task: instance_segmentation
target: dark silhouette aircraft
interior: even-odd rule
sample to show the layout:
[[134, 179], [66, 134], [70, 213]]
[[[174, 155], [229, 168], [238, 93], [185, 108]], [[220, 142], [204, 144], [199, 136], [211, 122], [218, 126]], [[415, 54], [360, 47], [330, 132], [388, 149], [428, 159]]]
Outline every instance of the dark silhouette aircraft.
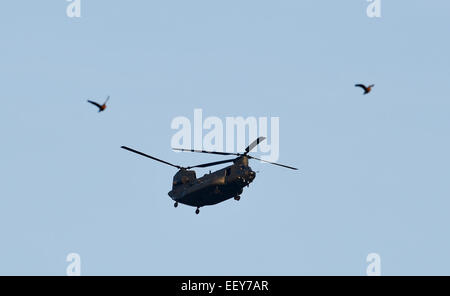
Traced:
[[104, 103], [101, 106], [99, 103], [89, 100], [86, 101], [98, 107], [99, 109], [98, 113], [103, 111], [107, 108], [106, 104], [108, 101], [110, 97], [111, 96], [108, 96]]
[[[238, 157], [235, 158], [186, 167], [179, 166], [154, 157], [125, 146], [120, 147], [122, 148], [168, 165], [177, 168], [178, 172], [173, 176], [172, 190], [167, 194], [175, 201], [174, 206], [177, 207], [179, 203], [191, 206], [196, 207], [196, 215], [200, 212], [200, 207], [217, 204], [231, 198], [239, 200], [245, 186], [248, 186], [256, 178], [256, 173], [249, 167], [248, 163], [251, 158], [293, 170], [298, 170], [296, 168], [277, 163], [267, 161], [248, 155], [250, 151], [266, 138], [260, 137], [248, 146], [243, 153], [231, 153], [199, 150], [173, 149], [175, 150], [213, 154], [220, 155], [233, 155]], [[198, 178], [192, 168], [203, 168], [222, 164], [232, 162], [233, 164], [229, 166]]]
[[355, 84], [355, 87], [359, 87], [363, 89], [364, 91], [364, 95], [365, 95], [371, 92], [372, 88], [376, 85], [373, 84], [366, 87], [364, 84]]

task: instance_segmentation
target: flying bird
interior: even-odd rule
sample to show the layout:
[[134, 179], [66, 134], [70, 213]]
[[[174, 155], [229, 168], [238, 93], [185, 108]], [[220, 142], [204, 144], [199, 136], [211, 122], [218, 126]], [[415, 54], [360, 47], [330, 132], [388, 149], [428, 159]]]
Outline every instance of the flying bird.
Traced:
[[365, 85], [361, 84], [355, 84], [355, 87], [361, 87], [364, 91], [364, 95], [365, 95], [371, 92], [372, 88], [376, 85], [373, 84], [366, 87]]
[[99, 103], [89, 100], [86, 101], [98, 107], [99, 109], [100, 110], [97, 112], [101, 112], [105, 110], [107, 106], [106, 105], [107, 101], [109, 100], [110, 96], [108, 96], [105, 102], [101, 105]]

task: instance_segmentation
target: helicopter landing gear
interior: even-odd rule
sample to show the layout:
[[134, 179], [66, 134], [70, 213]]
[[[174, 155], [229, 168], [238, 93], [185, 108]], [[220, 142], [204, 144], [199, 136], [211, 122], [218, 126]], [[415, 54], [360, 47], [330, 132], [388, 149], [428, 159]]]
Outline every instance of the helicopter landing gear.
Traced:
[[234, 197], [235, 200], [238, 201], [240, 200], [240, 196], [238, 196]]
[[175, 208], [179, 207], [178, 206], [178, 202], [175, 202], [174, 205]]
[[197, 215], [201, 212], [200, 211], [198, 207], [195, 212]]

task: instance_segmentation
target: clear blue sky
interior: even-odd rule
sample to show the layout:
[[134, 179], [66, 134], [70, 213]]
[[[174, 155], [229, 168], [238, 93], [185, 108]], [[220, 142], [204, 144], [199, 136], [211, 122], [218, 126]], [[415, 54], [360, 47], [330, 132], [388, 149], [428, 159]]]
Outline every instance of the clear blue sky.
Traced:
[[[69, 20], [65, 12], [68, 1], [19, 1], [2, 2], [0, 16], [0, 132], [2, 139], [0, 151], [0, 275], [65, 275], [67, 253], [80, 253], [83, 275], [365, 275], [367, 253], [380, 253], [383, 275], [449, 275], [450, 141], [450, 99], [447, 89], [450, 79], [450, 1], [382, 0], [382, 19], [371, 19], [366, 16], [366, 0], [338, 1], [257, 0], [234, 1], [130, 1], [82, 0], [82, 18]], [[183, 166], [219, 159], [215, 156], [171, 152], [171, 120], [178, 115], [193, 118], [193, 109], [202, 108], [205, 116], [280, 116], [280, 162], [300, 167], [299, 173], [253, 161], [250, 165], [260, 173], [238, 202], [231, 200], [202, 210], [198, 217], [190, 206], [174, 207], [168, 195], [175, 169], [121, 150], [120, 145], [128, 145]], [[100, 114], [85, 99], [102, 99], [111, 94], [108, 110]], [[364, 97], [354, 83], [376, 83], [373, 93]]]

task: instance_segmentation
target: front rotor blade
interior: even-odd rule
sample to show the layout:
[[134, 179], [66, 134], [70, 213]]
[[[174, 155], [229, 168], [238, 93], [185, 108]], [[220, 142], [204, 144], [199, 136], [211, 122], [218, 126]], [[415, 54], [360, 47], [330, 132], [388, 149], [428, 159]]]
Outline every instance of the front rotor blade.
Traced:
[[283, 167], [294, 170], [298, 170], [298, 168], [291, 167], [286, 165], [281, 164], [272, 162], [257, 158], [252, 156], [248, 156], [249, 158], [259, 160], [263, 162], [264, 162], [275, 165]]
[[190, 152], [205, 153], [221, 155], [235, 155], [240, 156], [240, 154], [236, 153], [220, 152], [214, 151], [196, 150], [190, 149], [172, 148], [174, 150], [186, 152]]
[[245, 150], [245, 154], [249, 153], [252, 149], [253, 149], [260, 143], [266, 139], [265, 137], [260, 137], [258, 138], [251, 143]]
[[230, 160], [226, 160], [214, 162], [203, 164], [198, 165], [194, 166], [188, 167], [188, 169], [193, 168], [203, 168], [217, 165], [230, 162], [232, 162], [236, 159], [228, 159]]
[[125, 146], [121, 146], [121, 148], [135, 153], [143, 156], [157, 161], [174, 167], [179, 169], [183, 168], [182, 167], [170, 163], [154, 157], [141, 152]]

